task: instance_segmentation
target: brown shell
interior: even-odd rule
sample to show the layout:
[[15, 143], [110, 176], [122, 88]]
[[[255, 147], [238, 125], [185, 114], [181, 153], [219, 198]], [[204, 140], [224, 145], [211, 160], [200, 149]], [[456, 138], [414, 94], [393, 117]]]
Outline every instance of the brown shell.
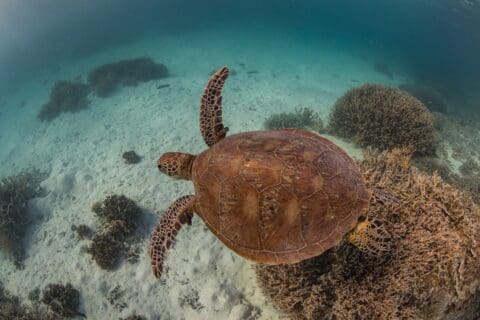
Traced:
[[197, 197], [196, 211], [203, 219], [211, 231], [227, 246], [242, 256], [258, 262], [271, 264], [294, 263], [318, 255], [339, 243], [343, 236], [355, 226], [359, 217], [364, 213], [368, 203], [369, 195], [362, 175], [354, 162], [344, 151], [328, 140], [310, 132], [296, 129], [284, 129], [271, 131], [247, 132], [230, 136], [216, 143], [209, 149], [198, 155], [193, 164], [193, 180]]

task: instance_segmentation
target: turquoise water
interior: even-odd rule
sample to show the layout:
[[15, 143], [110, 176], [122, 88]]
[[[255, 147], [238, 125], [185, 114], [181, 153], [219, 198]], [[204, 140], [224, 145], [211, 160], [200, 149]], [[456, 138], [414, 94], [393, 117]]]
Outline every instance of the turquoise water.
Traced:
[[[14, 177], [23, 172], [39, 171], [38, 180], [29, 180], [38, 190], [26, 193], [17, 225], [23, 232], [19, 240], [23, 249], [20, 259], [4, 248], [0, 252], [0, 284], [27, 305], [37, 305], [28, 296], [33, 289], [43, 290], [49, 283], [71, 283], [80, 293], [79, 311], [91, 319], [117, 319], [136, 314], [152, 319], [283, 319], [283, 315], [266, 299], [257, 285], [251, 263], [229, 251], [196, 216], [189, 231], [182, 230], [168, 259], [166, 278], [159, 281], [152, 276], [148, 251], [149, 237], [163, 211], [178, 197], [194, 192], [191, 183], [171, 179], [158, 173], [155, 161], [166, 151], [198, 153], [206, 149], [198, 127], [199, 101], [209, 76], [224, 64], [232, 70], [223, 93], [223, 120], [232, 133], [264, 129], [264, 122], [271, 115], [303, 108], [310, 108], [327, 124], [333, 105], [348, 90], [366, 83], [375, 83], [393, 87], [414, 85], [436, 93], [422, 102], [442, 101], [444, 125], [436, 134], [439, 146], [434, 157], [460, 177], [453, 182], [478, 199], [480, 192], [477, 169], [480, 162], [480, 1], [412, 1], [305, 1], [117, 1], [111, 0], [71, 2], [48, 0], [24, 2], [6, 0], [0, 6], [0, 178]], [[166, 66], [169, 75], [120, 87], [105, 98], [88, 92], [88, 106], [74, 112], [61, 112], [49, 121], [43, 121], [38, 117], [56, 83], [65, 80], [88, 83], [88, 74], [100, 65], [146, 56]], [[137, 260], [130, 263], [126, 257], [111, 272], [99, 268], [87, 252], [91, 239], [78, 239], [76, 230], [79, 225], [87, 225], [94, 231], [102, 230], [102, 223], [91, 209], [92, 205], [112, 194], [124, 194], [140, 207], [141, 217], [132, 245]], [[362, 146], [326, 131], [320, 131], [356, 158], [362, 158]], [[133, 149], [140, 157], [140, 163], [127, 164], [122, 154]], [[477, 168], [464, 174], [462, 166], [473, 162]], [[3, 207], [8, 195], [0, 194]], [[120, 291], [114, 303], [109, 298]], [[468, 175], [474, 177], [473, 181], [462, 179]]]

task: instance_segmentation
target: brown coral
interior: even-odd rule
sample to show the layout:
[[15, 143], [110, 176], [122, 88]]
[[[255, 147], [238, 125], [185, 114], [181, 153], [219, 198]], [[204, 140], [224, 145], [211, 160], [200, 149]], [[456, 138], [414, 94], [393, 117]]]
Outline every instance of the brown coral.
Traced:
[[102, 230], [93, 237], [91, 244], [87, 249], [87, 253], [91, 254], [93, 258], [100, 267], [104, 269], [114, 269], [118, 264], [121, 258], [129, 248], [126, 240], [132, 237], [139, 224], [141, 216], [141, 209], [136, 205], [134, 201], [123, 195], [112, 195], [107, 197], [103, 202], [97, 202], [92, 207], [92, 211], [102, 220]]
[[368, 214], [369, 218], [380, 218], [389, 222], [389, 230], [393, 236], [393, 249], [389, 255], [379, 258], [367, 256], [346, 242], [318, 257], [293, 265], [267, 266], [258, 264], [256, 271], [260, 285], [267, 296], [277, 307], [295, 319], [453, 319], [475, 319], [479, 315], [480, 269], [480, 209], [470, 197], [442, 181], [438, 175], [427, 175], [410, 166], [411, 149], [396, 149], [391, 152], [382, 154], [367, 152], [365, 159], [360, 164], [370, 188], [378, 188], [397, 198], [398, 202], [372, 197]]
[[12, 256], [17, 267], [22, 267], [21, 263], [24, 256], [24, 247], [23, 240], [29, 220], [27, 214], [27, 204], [30, 199], [40, 195], [40, 183], [42, 176], [36, 171], [26, 172], [0, 180], [0, 249], [4, 250]]
[[433, 154], [435, 147], [435, 135], [432, 115], [424, 104], [404, 91], [380, 85], [367, 84], [350, 90], [339, 99], [334, 106], [329, 118], [329, 130], [334, 134], [344, 138], [350, 139], [363, 146], [370, 146], [382, 150], [389, 150], [399, 147], [413, 146], [418, 154]]
[[119, 61], [115, 63], [111, 63], [100, 66], [91, 71], [88, 75], [88, 81], [95, 94], [101, 97], [106, 97], [110, 95], [116, 90], [118, 86], [135, 86], [140, 83], [165, 77], [169, 74], [166, 65], [155, 63], [151, 58], [145, 57], [129, 59]]
[[37, 116], [41, 121], [50, 121], [57, 117], [62, 113], [67, 112], [77, 112], [88, 107], [89, 104], [88, 95], [90, 91], [87, 85], [77, 81], [57, 81], [55, 84], [50, 93], [49, 101], [43, 105]]

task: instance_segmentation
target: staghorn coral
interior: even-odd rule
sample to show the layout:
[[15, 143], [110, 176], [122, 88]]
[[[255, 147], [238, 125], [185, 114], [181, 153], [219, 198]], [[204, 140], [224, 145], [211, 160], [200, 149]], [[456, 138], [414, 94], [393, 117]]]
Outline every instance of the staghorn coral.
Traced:
[[58, 80], [51, 91], [49, 101], [43, 105], [37, 116], [41, 121], [50, 121], [57, 117], [64, 112], [75, 112], [87, 108], [89, 103], [88, 96], [90, 91], [87, 85], [77, 81], [59, 81]]
[[341, 97], [335, 104], [330, 115], [328, 129], [335, 135], [352, 140], [363, 146], [370, 146], [382, 150], [389, 150], [399, 147], [413, 146], [417, 155], [426, 155], [433, 154], [435, 149], [435, 132], [433, 124], [433, 117], [424, 104], [417, 99], [400, 90], [380, 85], [367, 84], [350, 90]]
[[0, 180], [0, 248], [7, 252], [13, 259], [16, 266], [20, 268], [24, 255], [24, 245], [23, 240], [29, 221], [27, 215], [27, 203], [30, 199], [40, 195], [40, 182], [42, 179], [42, 175], [35, 171], [30, 172], [26, 172]]
[[102, 269], [112, 269], [116, 267], [121, 258], [125, 253], [129, 249], [125, 242], [129, 237], [133, 236], [135, 230], [138, 226], [138, 222], [141, 214], [140, 208], [130, 199], [122, 195], [113, 195], [108, 197], [101, 203], [95, 203], [92, 207], [92, 211], [95, 212], [102, 222], [102, 230], [93, 237], [91, 245], [87, 248], [87, 253], [91, 254], [93, 258]]
[[78, 315], [84, 317], [85, 315], [76, 310], [79, 308], [80, 302], [80, 292], [72, 287], [73, 286], [69, 283], [65, 285], [57, 284], [50, 284], [43, 290], [42, 295], [42, 302], [49, 307], [52, 312], [57, 315], [70, 318]]
[[[439, 138], [439, 142], [436, 156], [419, 158], [415, 159], [414, 165], [424, 171], [431, 173], [435, 171], [447, 182], [468, 192], [473, 198], [476, 203], [480, 204], [480, 165], [480, 152], [478, 148], [480, 141], [480, 131], [478, 126], [478, 122], [474, 120], [451, 116], [447, 117], [439, 113], [433, 113], [435, 126], [437, 130]], [[451, 158], [455, 159], [457, 163], [461, 163], [458, 169], [453, 165]]]
[[146, 82], [152, 80], [162, 78], [168, 76], [168, 71], [165, 65], [155, 63], [151, 58], [145, 57], [123, 60], [114, 63], [111, 63], [100, 66], [91, 71], [88, 75], [88, 83], [97, 95], [101, 97], [106, 97], [112, 94], [119, 85], [126, 86], [135, 86], [142, 82]]
[[46, 310], [37, 304], [33, 304], [31, 307], [21, 302], [20, 298], [11, 294], [4, 289], [2, 283], [0, 283], [0, 319], [5, 320], [61, 320], [61, 317], [50, 312]]
[[265, 128], [271, 130], [275, 129], [290, 128], [294, 128], [311, 129], [320, 132], [323, 130], [323, 123], [319, 115], [309, 108], [302, 108], [296, 109], [294, 113], [284, 113], [274, 114], [265, 120], [264, 124]]
[[93, 234], [93, 230], [88, 226], [84, 224], [82, 224], [77, 226], [73, 225], [71, 226], [72, 231], [75, 231], [79, 240], [89, 239], [91, 238]]
[[122, 242], [122, 241], [113, 235], [107, 232], [103, 232], [95, 235], [90, 245], [87, 249], [87, 253], [91, 254], [96, 263], [103, 269], [114, 269], [118, 264], [123, 254], [125, 247]]
[[390, 152], [378, 153], [367, 150], [364, 160], [359, 163], [370, 188], [377, 188], [394, 197], [399, 201], [389, 201], [381, 197], [372, 196], [367, 216], [371, 218], [379, 218], [388, 222], [389, 231], [393, 237], [391, 254], [378, 258], [366, 255], [345, 241], [324, 254], [295, 265], [256, 265], [256, 274], [262, 290], [275, 305], [294, 319], [437, 319], [462, 320], [477, 319], [480, 312], [479, 296], [480, 290], [480, 209], [468, 195], [447, 184], [437, 175], [426, 175], [410, 165], [411, 149], [396, 149]]

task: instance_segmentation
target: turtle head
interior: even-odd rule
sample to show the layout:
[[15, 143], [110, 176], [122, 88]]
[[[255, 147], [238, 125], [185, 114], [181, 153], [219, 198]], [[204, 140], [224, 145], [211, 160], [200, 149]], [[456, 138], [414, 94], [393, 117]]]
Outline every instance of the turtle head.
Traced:
[[157, 166], [161, 172], [167, 175], [175, 178], [180, 179], [190, 180], [193, 161], [195, 158], [195, 156], [190, 154], [177, 152], [167, 152], [161, 156], [157, 162]]

